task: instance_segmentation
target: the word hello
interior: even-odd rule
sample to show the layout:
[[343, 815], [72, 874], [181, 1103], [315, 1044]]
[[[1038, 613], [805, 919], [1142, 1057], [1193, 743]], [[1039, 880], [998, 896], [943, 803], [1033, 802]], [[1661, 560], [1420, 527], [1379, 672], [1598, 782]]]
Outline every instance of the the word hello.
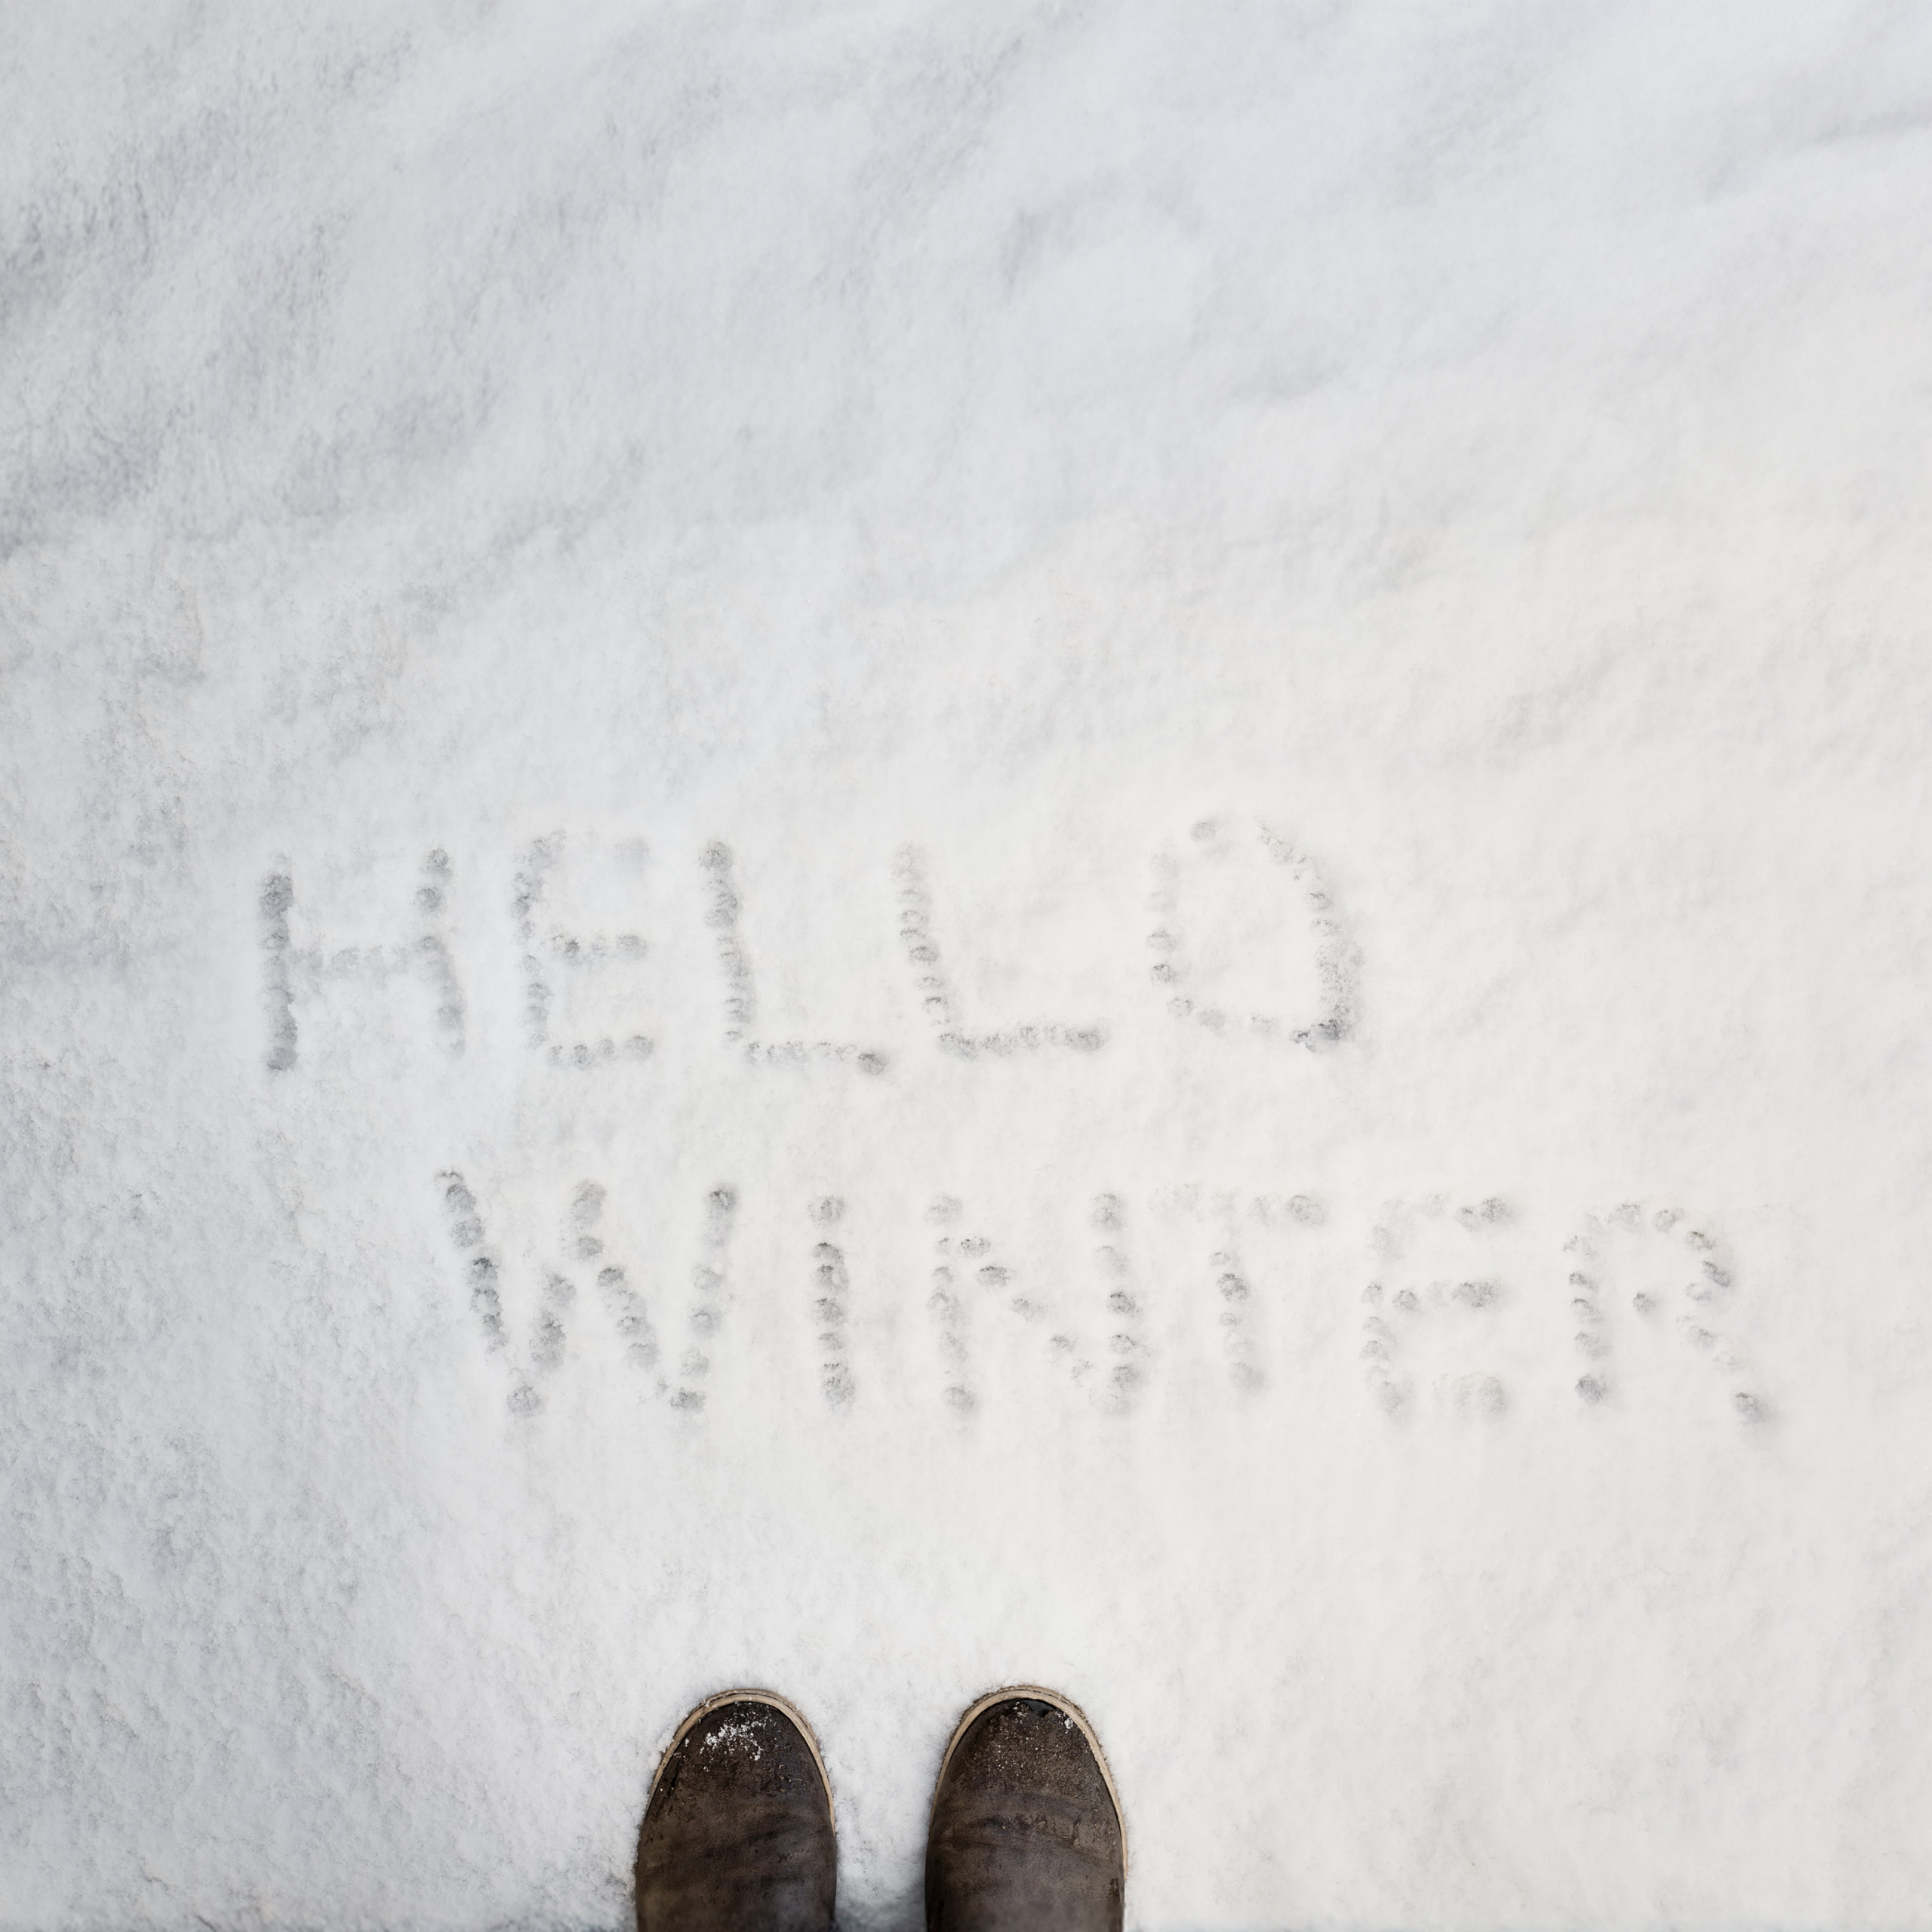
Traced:
[[[1348, 1038], [1357, 1023], [1357, 955], [1313, 861], [1264, 825], [1241, 832], [1223, 820], [1198, 823], [1184, 844], [1153, 854], [1146, 981], [1174, 1018], [1216, 1034], [1273, 1038], [1313, 1050]], [[297, 1067], [301, 1046], [297, 997], [315, 998], [330, 984], [414, 975], [429, 989], [437, 1040], [445, 1053], [460, 1056], [466, 1044], [468, 1008], [448, 928], [454, 869], [440, 848], [427, 854], [414, 897], [412, 930], [393, 945], [331, 949], [318, 938], [297, 943], [297, 895], [292, 869], [279, 866], [262, 884], [257, 903], [265, 967], [269, 1069], [283, 1074]], [[1260, 852], [1295, 905], [1319, 1000], [1306, 1014], [1232, 1010], [1201, 989], [1180, 898], [1185, 881], [1213, 887], [1215, 873], [1235, 854]], [[529, 1048], [555, 1064], [591, 1069], [648, 1060], [655, 1044], [648, 1032], [631, 1030], [574, 1041], [556, 1038], [556, 994], [561, 977], [593, 974], [645, 958], [651, 942], [635, 931], [591, 935], [565, 930], [548, 914], [546, 900], [566, 844], [559, 832], [530, 844], [509, 884], [508, 907], [520, 959], [524, 1036]], [[1109, 1029], [1100, 1022], [1045, 1020], [998, 1029], [974, 1025], [949, 975], [936, 930], [924, 855], [908, 846], [894, 857], [892, 880], [903, 964], [937, 1047], [964, 1060], [1060, 1050], [1093, 1054], [1106, 1045]], [[721, 1043], [754, 1063], [841, 1062], [873, 1076], [887, 1070], [893, 1051], [879, 1044], [761, 1037], [756, 972], [740, 925], [745, 903], [729, 847], [714, 841], [694, 857], [704, 886], [703, 918], [718, 980]]]

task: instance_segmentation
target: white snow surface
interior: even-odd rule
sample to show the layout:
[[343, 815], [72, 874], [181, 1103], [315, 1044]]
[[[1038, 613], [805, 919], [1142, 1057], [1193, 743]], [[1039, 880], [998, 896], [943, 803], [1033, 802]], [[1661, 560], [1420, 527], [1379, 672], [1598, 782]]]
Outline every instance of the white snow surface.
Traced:
[[837, 1796], [846, 1924], [914, 1926], [931, 1781], [958, 1712], [1002, 1682], [1048, 1682], [1084, 1707], [1124, 1795], [1133, 1927], [1924, 1925], [1932, 1891], [1932, 11], [1826, 0], [1669, 5], [75, 5], [0, 16], [0, 1927], [619, 1927], [656, 1756], [694, 1702], [737, 1684], [779, 1690], [812, 1720]]

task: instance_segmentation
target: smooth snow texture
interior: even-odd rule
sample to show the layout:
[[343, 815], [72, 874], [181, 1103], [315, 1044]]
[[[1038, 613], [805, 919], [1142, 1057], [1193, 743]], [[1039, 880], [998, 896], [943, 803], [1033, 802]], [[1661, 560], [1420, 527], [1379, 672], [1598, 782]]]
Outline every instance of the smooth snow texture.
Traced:
[[1051, 1684], [1091, 1716], [1123, 1792], [1136, 1927], [1900, 1926], [1932, 1897], [1932, 1136], [1929, 1136], [1932, 14], [1885, 5], [467, 5], [14, 7], [0, 23], [4, 1083], [0, 1095], [0, 1926], [620, 1926], [651, 1767], [691, 1705], [737, 1683], [769, 1686], [808, 1715], [837, 1791], [847, 1921], [915, 1925], [926, 1803], [958, 1713], [1002, 1681]]

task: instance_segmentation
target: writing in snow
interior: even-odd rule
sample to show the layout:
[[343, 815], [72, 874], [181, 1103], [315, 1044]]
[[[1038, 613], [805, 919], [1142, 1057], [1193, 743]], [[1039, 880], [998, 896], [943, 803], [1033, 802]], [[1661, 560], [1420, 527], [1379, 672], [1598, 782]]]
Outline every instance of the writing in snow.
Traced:
[[[1214, 1033], [1283, 1040], [1312, 1050], [1337, 1045], [1355, 1029], [1358, 1001], [1357, 952], [1315, 862], [1266, 826], [1211, 820], [1198, 822], [1183, 845], [1154, 851], [1146, 980], [1171, 1017]], [[297, 995], [316, 995], [332, 981], [414, 971], [431, 990], [437, 1038], [445, 1051], [460, 1055], [466, 1041], [466, 1005], [447, 922], [454, 877], [449, 855], [439, 848], [426, 856], [414, 897], [414, 934], [389, 946], [330, 949], [318, 937], [297, 943], [296, 883], [291, 869], [279, 866], [261, 885], [259, 902], [269, 1036], [266, 1066], [278, 1074], [294, 1069], [300, 1053]], [[1207, 996], [1196, 986], [1181, 887], [1190, 874], [1207, 876], [1242, 844], [1262, 853], [1294, 906], [1317, 1001], [1302, 1014], [1247, 1009]], [[636, 931], [589, 936], [566, 931], [546, 915], [546, 894], [566, 842], [560, 832], [530, 843], [515, 873], [509, 900], [521, 971], [524, 1032], [528, 1044], [555, 1063], [588, 1068], [650, 1058], [655, 1041], [645, 1032], [617, 1032], [571, 1043], [554, 1038], [556, 977], [644, 958], [648, 942]], [[891, 878], [901, 955], [934, 1045], [962, 1059], [1059, 1049], [1092, 1054], [1106, 1045], [1110, 1030], [1104, 1022], [1043, 1020], [995, 1029], [975, 1026], [947, 969], [936, 931], [925, 854], [907, 845], [894, 856]], [[873, 1076], [885, 1072], [895, 1050], [867, 1043], [760, 1037], [757, 978], [740, 928], [745, 900], [729, 846], [713, 840], [697, 855], [704, 887], [703, 918], [721, 985], [721, 1042], [755, 1062], [842, 1062]]]

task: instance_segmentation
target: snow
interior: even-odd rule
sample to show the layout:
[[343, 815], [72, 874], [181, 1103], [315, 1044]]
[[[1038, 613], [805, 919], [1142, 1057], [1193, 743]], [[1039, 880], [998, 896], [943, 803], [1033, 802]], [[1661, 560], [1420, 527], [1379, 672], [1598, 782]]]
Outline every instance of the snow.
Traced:
[[837, 1795], [846, 1923], [914, 1925], [931, 1781], [959, 1711], [1001, 1682], [1054, 1685], [1094, 1720], [1124, 1798], [1135, 1927], [1894, 1925], [1922, 1920], [1932, 1870], [1932, 1135], [1926, 1109], [1932, 848], [1927, 779], [1932, 17], [1885, 5], [429, 5], [260, 10], [217, 4], [13, 8], [0, 81], [0, 1927], [617, 1925], [656, 1755], [702, 1697], [764, 1685], [811, 1718]]

